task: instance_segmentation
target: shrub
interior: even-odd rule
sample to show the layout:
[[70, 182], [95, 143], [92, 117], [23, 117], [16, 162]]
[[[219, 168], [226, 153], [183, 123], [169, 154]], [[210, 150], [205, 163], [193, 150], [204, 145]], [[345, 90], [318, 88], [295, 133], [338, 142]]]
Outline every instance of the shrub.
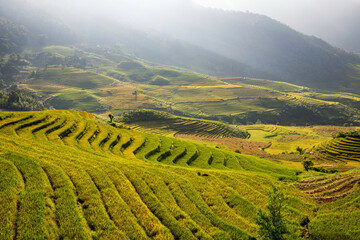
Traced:
[[126, 122], [127, 123], [136, 122], [147, 121], [166, 120], [171, 118], [171, 115], [167, 113], [158, 111], [150, 110], [145, 110], [141, 109], [139, 110], [135, 110], [127, 112], [122, 115], [122, 121]]
[[310, 169], [317, 172], [328, 173], [336, 173], [340, 171], [334, 169], [328, 170], [324, 169], [326, 168], [320, 167], [312, 167], [308, 168]]
[[169, 85], [170, 83], [170, 81], [166, 78], [159, 76], [155, 76], [157, 77], [154, 77], [152, 81], [151, 80], [150, 84], [155, 85], [162, 86]]
[[302, 163], [304, 167], [305, 170], [307, 171], [314, 165], [312, 161], [310, 160], [304, 160]]
[[298, 151], [301, 156], [305, 151], [305, 149], [298, 146], [296, 149], [297, 153]]
[[356, 138], [360, 138], [360, 130], [351, 130], [353, 131], [345, 132], [340, 132], [334, 137], [337, 138], [352, 137]]
[[279, 191], [279, 189], [273, 186], [273, 191], [268, 194], [269, 200], [266, 206], [267, 212], [260, 209], [257, 214], [256, 222], [259, 226], [258, 232], [261, 238], [261, 239], [274, 240], [281, 240], [285, 239], [283, 234], [289, 233], [288, 228], [284, 220], [284, 217], [281, 212], [284, 206], [284, 202], [286, 199], [283, 193]]

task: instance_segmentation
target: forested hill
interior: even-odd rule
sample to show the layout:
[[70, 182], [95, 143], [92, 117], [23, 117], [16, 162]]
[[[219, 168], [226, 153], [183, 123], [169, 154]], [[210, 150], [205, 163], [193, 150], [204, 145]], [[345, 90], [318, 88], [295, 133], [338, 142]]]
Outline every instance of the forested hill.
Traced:
[[64, 18], [55, 14], [50, 14], [48, 10], [43, 10], [22, 0], [15, 0], [10, 3], [4, 0], [0, 0], [0, 28], [1, 32], [0, 45], [0, 54], [4, 54], [19, 53], [26, 48], [38, 48], [50, 45], [79, 45], [84, 43], [94, 45], [121, 45], [122, 49], [131, 53], [138, 57], [162, 64], [176, 66], [203, 73], [220, 76], [225, 76], [229, 74], [232, 76], [252, 76], [262, 78], [270, 78], [271, 75], [261, 70], [253, 68], [245, 64], [179, 39], [168, 36], [158, 32], [153, 32], [143, 31], [122, 23], [109, 17], [104, 18], [100, 17], [87, 16], [85, 12], [78, 20], [79, 14], [68, 12], [64, 13], [68, 18]]
[[[334, 47], [320, 39], [313, 36], [307, 36], [277, 21], [265, 16], [251, 13], [237, 12], [206, 8], [189, 4], [185, 6], [180, 12], [170, 8], [168, 11], [156, 12], [157, 17], [145, 21], [148, 26], [177, 37], [183, 40], [250, 66], [256, 69], [260, 69], [272, 75], [278, 80], [312, 87], [332, 89], [337, 88], [342, 84], [346, 85], [350, 80], [346, 77], [352, 69], [350, 64], [359, 64], [360, 60], [358, 56]], [[143, 26], [142, 18], [138, 19], [134, 18], [131, 20]], [[185, 20], [181, 14], [186, 14]], [[167, 19], [164, 23], [161, 19]]]

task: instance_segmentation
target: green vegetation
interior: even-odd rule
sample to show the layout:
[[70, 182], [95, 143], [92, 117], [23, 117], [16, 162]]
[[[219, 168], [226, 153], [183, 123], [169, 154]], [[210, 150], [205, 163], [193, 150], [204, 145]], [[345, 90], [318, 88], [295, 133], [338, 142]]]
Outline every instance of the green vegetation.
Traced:
[[40, 98], [35, 95], [31, 94], [26, 91], [14, 88], [16, 90], [12, 90], [8, 93], [3, 94], [0, 90], [0, 108], [9, 110], [28, 111], [51, 109], [50, 105], [45, 103], [39, 99]]
[[[21, 81], [20, 86], [35, 92], [57, 108], [84, 110], [92, 112], [100, 112], [109, 109], [116, 115], [120, 115], [125, 111], [142, 108], [159, 110], [178, 115], [239, 124], [255, 123], [259, 120], [263, 123], [289, 125], [338, 124], [336, 125], [351, 124], [358, 125], [359, 119], [358, 95], [346, 93], [322, 92], [292, 84], [260, 79], [246, 78], [232, 78], [218, 79], [209, 76], [172, 67], [157, 66], [151, 63], [147, 64], [124, 53], [115, 47], [109, 48], [95, 48], [88, 46], [77, 48], [54, 45], [45, 47], [38, 52], [28, 51], [21, 57], [13, 57], [11, 63], [17, 68], [16, 72], [21, 74], [12, 75], [12, 81]], [[92, 106], [76, 106], [79, 100], [88, 100]], [[27, 72], [24, 80], [23, 71]], [[58, 96], [64, 93], [63, 97]]]
[[[298, 224], [305, 213], [312, 218], [313, 203], [309, 198], [292, 187], [281, 183], [277, 179], [295, 180], [297, 170], [271, 161], [204, 146], [182, 140], [117, 128], [92, 120], [92, 116], [83, 112], [67, 111], [47, 111], [45, 112], [31, 112], [1, 113], [0, 128], [0, 173], [2, 177], [0, 183], [2, 208], [1, 213], [4, 238], [7, 239], [15, 233], [23, 237], [35, 236], [40, 239], [44, 238], [69, 238], [88, 239], [92, 237], [103, 239], [115, 238], [126, 239], [145, 239], [149, 237], [157, 239], [177, 238], [182, 239], [246, 239], [257, 234], [254, 213], [260, 208], [265, 208], [267, 201], [266, 192], [273, 185], [280, 187], [286, 196], [299, 200], [284, 203], [284, 215], [295, 228], [300, 228]], [[16, 214], [17, 207], [22, 215]]]
[[336, 136], [336, 138], [344, 138], [349, 137], [356, 138], [360, 138], [360, 130], [352, 130], [354, 131], [344, 132], [339, 132]]
[[289, 231], [284, 220], [284, 217], [281, 212], [284, 204], [285, 198], [284, 194], [280, 192], [277, 188], [273, 187], [273, 192], [269, 192], [269, 200], [266, 206], [268, 212], [264, 212], [261, 208], [258, 212], [258, 215], [256, 221], [259, 226], [259, 234], [261, 239], [268, 240], [282, 240], [286, 239], [283, 235], [289, 233]]
[[314, 163], [310, 160], [304, 160], [302, 163], [305, 170], [308, 171], [313, 167]]
[[224, 81], [233, 84], [239, 84], [249, 86], [255, 86], [268, 89], [275, 90], [281, 92], [300, 92], [304, 91], [309, 90], [309, 88], [303, 87], [293, 84], [282, 82], [268, 80], [262, 79], [257, 79], [249, 78], [239, 77], [237, 78], [220, 78]]
[[295, 185], [305, 193], [309, 194], [320, 205], [317, 210], [317, 215], [309, 224], [309, 232], [312, 239], [358, 239], [359, 230], [358, 225], [360, 211], [358, 205], [360, 194], [358, 183], [360, 179], [359, 171], [353, 171], [341, 174], [327, 175], [315, 178], [308, 178]]
[[316, 147], [316, 157], [322, 159], [329, 161], [339, 162], [350, 161], [360, 161], [360, 151], [359, 147], [360, 145], [359, 130], [354, 130], [347, 132], [341, 132], [334, 138], [322, 143]]
[[55, 95], [55, 96], [48, 100], [48, 103], [52, 105], [54, 108], [59, 109], [68, 109], [83, 110], [91, 112], [103, 112], [107, 110], [108, 108], [107, 106], [100, 103], [98, 97], [86, 91], [80, 90], [71, 90], [69, 91], [61, 91], [60, 93]]
[[285, 152], [289, 153], [293, 153], [298, 152], [298, 148], [302, 148], [302, 152], [305, 150], [309, 150], [313, 146], [322, 142], [330, 139], [331, 137], [327, 135], [316, 132], [317, 128], [323, 129], [328, 127], [306, 127], [284, 126], [274, 125], [254, 124], [256, 125], [239, 126], [243, 129], [249, 132], [250, 136], [249, 141], [262, 142], [267, 143], [271, 142], [271, 146], [265, 149], [264, 149], [267, 153], [272, 154], [280, 154]]
[[21, 51], [26, 43], [28, 33], [24, 27], [11, 21], [1, 18], [0, 21], [0, 31], [2, 34], [2, 36], [0, 40], [0, 55], [7, 54], [16, 53], [21, 52]]
[[43, 51], [46, 52], [53, 54], [57, 54], [61, 56], [62, 57], [70, 57], [75, 55], [75, 50], [72, 48], [64, 46], [53, 45], [51, 46], [47, 46], [43, 48]]
[[172, 131], [176, 134], [189, 134], [202, 137], [206, 136], [215, 138], [230, 137], [247, 138], [250, 136], [248, 132], [232, 126], [223, 123], [212, 121], [201, 120], [181, 117], [177, 117], [168, 113], [150, 110], [136, 110], [127, 112], [122, 115], [122, 121], [129, 124], [137, 129], [141, 129], [149, 132], [160, 133], [159, 129], [165, 132]]
[[[235, 25], [217, 20], [216, 16], [204, 10], [218, 26], [228, 26], [215, 35], [211, 32], [214, 26], [201, 30], [213, 39], [200, 48], [181, 41], [164, 40], [114, 25], [122, 33], [111, 32], [112, 43], [103, 43], [107, 29], [76, 33], [54, 19], [27, 7], [27, 2], [11, 3], [2, 1], [0, 24], [0, 109], [17, 111], [30, 110], [39, 112], [0, 112], [0, 239], [252, 239], [256, 238], [271, 239], [299, 238], [298, 232], [312, 239], [359, 239], [359, 201], [360, 133], [357, 127], [360, 123], [360, 74], [359, 57], [338, 50], [317, 39], [301, 35], [260, 16], [237, 13], [230, 18], [238, 20], [237, 29], [249, 34], [223, 39], [229, 34], [220, 34]], [[230, 45], [234, 51], [225, 50], [230, 58], [206, 50], [209, 43], [220, 47]], [[58, 109], [71, 109], [103, 114], [97, 117], [90, 113], [71, 111], [39, 111], [52, 108], [49, 104]], [[71, 44], [84, 37], [92, 40], [95, 45]], [[269, 29], [282, 32], [275, 42]], [[291, 83], [319, 88], [344, 92], [323, 91], [297, 85]], [[223, 77], [232, 75], [243, 77], [218, 78], [199, 73], [205, 73]], [[103, 47], [116, 43], [120, 38], [123, 42], [120, 46]], [[284, 43], [296, 43], [292, 49], [278, 42]], [[246, 60], [261, 71], [241, 63]], [[208, 15], [199, 14], [199, 25]], [[266, 80], [259, 77], [288, 81], [293, 83]], [[256, 22], [251, 31], [246, 22]], [[161, 66], [154, 62], [179, 66]], [[122, 52], [130, 48], [132, 55]], [[113, 122], [121, 117], [124, 123]], [[339, 126], [313, 126], [318, 124]], [[198, 70], [199, 74], [186, 69]], [[148, 62], [137, 57], [154, 61]]]
[[94, 73], [72, 68], [65, 68], [49, 67], [41, 71], [37, 72], [33, 79], [27, 82], [28, 84], [39, 85], [48, 84], [65, 86], [72, 87], [88, 89], [100, 88], [108, 85], [114, 82], [114, 80], [108, 77], [102, 76]]

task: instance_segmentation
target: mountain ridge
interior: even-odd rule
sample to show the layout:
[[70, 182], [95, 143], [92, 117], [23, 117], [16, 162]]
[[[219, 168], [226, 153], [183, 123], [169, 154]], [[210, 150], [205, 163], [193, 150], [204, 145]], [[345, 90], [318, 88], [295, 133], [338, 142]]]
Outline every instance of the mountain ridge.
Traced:
[[[81, 17], [75, 13], [69, 14], [73, 17], [61, 21], [68, 25], [73, 24], [72, 28], [79, 36], [73, 38], [71, 31], [62, 29], [65, 24], [57, 24], [56, 31], [65, 33], [62, 38], [56, 39], [55, 30], [48, 31], [45, 24], [43, 28], [44, 34], [49, 36], [45, 42], [49, 45], [51, 39], [56, 42], [70, 40], [78, 43], [92, 39], [92, 44], [120, 44], [124, 50], [148, 60], [192, 69], [203, 73], [226, 77], [242, 76], [264, 78], [293, 83], [316, 88], [330, 90], [339, 89], [347, 91], [354, 91], [354, 86], [350, 86], [354, 80], [349, 76], [352, 72], [354, 66], [360, 64], [360, 57], [346, 52], [332, 46], [320, 39], [302, 34], [277, 21], [263, 15], [239, 12], [230, 12], [205, 8], [191, 4], [187, 4], [181, 7], [181, 12], [187, 14], [185, 19], [171, 8], [162, 11], [142, 9], [140, 13], [145, 15], [140, 17], [133, 16], [129, 21], [134, 20], [131, 27], [123, 22], [116, 16], [97, 16], [90, 27], [88, 19], [92, 19], [85, 13]], [[30, 10], [35, 23], [40, 21]], [[119, 9], [120, 17], [127, 9]], [[26, 8], [25, 4], [19, 7]], [[5, 5], [4, 9], [11, 8]], [[355, 91], [360, 91], [357, 86]], [[149, 30], [152, 34], [146, 34]]]

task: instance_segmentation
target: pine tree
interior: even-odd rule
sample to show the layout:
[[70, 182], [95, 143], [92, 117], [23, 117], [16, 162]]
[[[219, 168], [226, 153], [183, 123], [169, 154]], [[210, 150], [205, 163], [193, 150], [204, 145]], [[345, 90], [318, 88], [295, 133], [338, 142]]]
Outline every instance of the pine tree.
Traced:
[[266, 240], [285, 240], [284, 234], [289, 233], [288, 228], [286, 225], [283, 215], [281, 213], [285, 199], [286, 199], [283, 193], [279, 191], [279, 189], [273, 186], [273, 191], [268, 194], [269, 200], [267, 206], [266, 204], [267, 211], [259, 210], [257, 214], [256, 222], [259, 226], [258, 232], [261, 239]]

